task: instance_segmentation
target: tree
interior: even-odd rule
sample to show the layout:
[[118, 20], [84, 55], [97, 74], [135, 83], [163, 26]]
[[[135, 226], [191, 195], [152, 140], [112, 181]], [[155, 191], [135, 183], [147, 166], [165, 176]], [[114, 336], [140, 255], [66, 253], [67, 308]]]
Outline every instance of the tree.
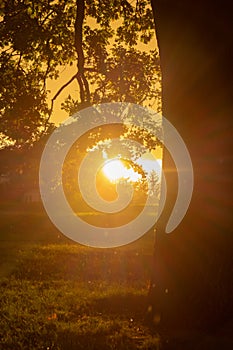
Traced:
[[2, 19], [0, 28], [1, 38], [1, 54], [0, 58], [1, 66], [1, 79], [0, 104], [1, 116], [0, 123], [2, 136], [6, 139], [19, 145], [29, 144], [38, 139], [46, 123], [49, 113], [49, 108], [46, 99], [46, 82], [48, 78], [55, 79], [58, 74], [58, 64], [69, 64], [74, 56], [74, 50], [71, 44], [72, 38], [72, 34], [69, 28], [70, 19], [72, 16], [71, 4], [67, 5], [69, 10], [63, 13], [66, 4], [65, 0], [53, 5], [46, 1], [4, 1], [1, 5], [0, 14]]
[[[162, 316], [175, 322], [189, 320], [188, 313], [197, 324], [201, 317], [208, 322], [226, 318], [232, 309], [231, 293], [232, 287], [228, 272], [232, 270], [230, 249], [232, 241], [230, 234], [232, 227], [230, 206], [231, 198], [229, 188], [231, 169], [231, 152], [232, 76], [231, 65], [233, 57], [230, 7], [227, 0], [221, 1], [221, 6], [215, 2], [158, 0], [151, 0], [159, 44], [163, 77], [163, 113], [179, 131], [187, 145], [194, 165], [195, 185], [193, 199], [189, 210], [181, 225], [170, 235], [164, 235], [164, 228], [176, 197], [176, 177], [165, 171], [173, 163], [165, 150], [164, 167], [169, 188], [168, 199], [165, 210], [157, 226], [154, 273], [151, 285], [151, 305], [152, 315], [162, 309]], [[147, 1], [138, 0], [135, 7], [127, 0], [100, 1], [64, 0], [57, 2], [40, 0], [24, 1], [4, 1], [1, 5], [0, 14], [2, 18], [0, 33], [2, 39], [0, 60], [2, 78], [0, 104], [1, 114], [0, 125], [3, 136], [21, 146], [39, 138], [48, 124], [54, 102], [61, 91], [67, 87], [71, 81], [77, 80], [79, 91], [78, 99], [69, 97], [62, 107], [71, 113], [92, 103], [111, 101], [130, 101], [138, 103], [152, 103], [159, 79], [159, 75], [152, 81], [159, 63], [156, 53], [141, 54], [135, 47], [138, 39], [148, 44], [153, 34], [153, 16]], [[57, 91], [52, 100], [52, 105], [48, 104], [46, 98], [47, 91], [46, 86], [47, 79], [57, 79], [60, 65], [77, 64], [77, 72]], [[94, 20], [95, 27], [91, 28], [87, 21], [88, 17]], [[117, 29], [112, 28], [112, 21], [116, 21]], [[222, 301], [217, 307], [214, 298]], [[114, 46], [109, 51], [109, 44], [114, 42]], [[207, 308], [206, 295], [210, 302]], [[184, 299], [189, 305], [184, 306]]]
[[[63, 107], [68, 113], [72, 113], [93, 103], [116, 101], [131, 101], [139, 103], [145, 102], [159, 105], [160, 76], [158, 55], [155, 50], [147, 53], [141, 51], [136, 48], [137, 41], [148, 43], [154, 35], [153, 26], [153, 16], [147, 0], [136, 1], [136, 7], [125, 0], [104, 1], [82, 0], [64, 0], [57, 2], [40, 0], [32, 1], [24, 0], [22, 1], [4, 1], [1, 6], [0, 13], [2, 20], [0, 24], [0, 34], [2, 39], [0, 60], [2, 81], [0, 93], [0, 125], [3, 144], [7, 141], [15, 142], [16, 146], [29, 145], [40, 137], [43, 132], [49, 125], [49, 121], [55, 100], [59, 95], [72, 81], [76, 80], [79, 88], [79, 96], [72, 97], [68, 96], [67, 100], [63, 103]], [[67, 83], [60, 87], [53, 97], [50, 105], [47, 96], [47, 79], [57, 79], [60, 67], [65, 65], [76, 65], [77, 69], [74, 75], [68, 79]]]
[[177, 188], [177, 179], [175, 175], [174, 164], [165, 149], [164, 156], [164, 171], [166, 175], [168, 187], [168, 196], [164, 212], [157, 225], [153, 275], [150, 294], [150, 303], [151, 319], [157, 320], [161, 317], [163, 324], [172, 323], [173, 327], [184, 325], [201, 326], [205, 328], [221, 324], [232, 315], [232, 213], [232, 195], [230, 191], [232, 178], [232, 159], [231, 155], [232, 145], [232, 83], [233, 41], [230, 5], [228, 1], [219, 2], [205, 1], [173, 1], [151, 0], [161, 58], [163, 113], [175, 126], [185, 141], [191, 155], [194, 169], [194, 191], [191, 204], [183, 221], [171, 235], [164, 234], [165, 227], [175, 201]]

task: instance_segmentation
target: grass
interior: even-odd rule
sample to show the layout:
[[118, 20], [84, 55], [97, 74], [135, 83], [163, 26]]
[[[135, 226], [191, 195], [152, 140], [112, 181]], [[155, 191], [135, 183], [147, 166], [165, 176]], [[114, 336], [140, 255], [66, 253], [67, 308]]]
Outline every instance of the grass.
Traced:
[[220, 350], [233, 348], [232, 333], [232, 324], [228, 329], [218, 330], [217, 334], [188, 333], [184, 330], [170, 329], [157, 331], [147, 327], [145, 320], [145, 315], [147, 308], [147, 298], [154, 238], [151, 233], [130, 245], [113, 249], [95, 249], [75, 244], [58, 232], [50, 222], [41, 207], [10, 205], [3, 210], [0, 205], [1, 218], [0, 231], [0, 349], [7, 350], [37, 350], [42, 349], [51, 350], [77, 350], [82, 349], [89, 350], [147, 350]]
[[144, 343], [149, 341], [158, 345], [159, 341], [157, 337], [150, 336], [140, 320], [141, 312], [140, 307], [135, 310], [132, 306], [137, 301], [138, 305], [145, 300], [145, 290], [141, 289], [136, 292], [134, 288], [128, 288], [124, 286], [105, 285], [94, 282], [88, 284], [70, 281], [32, 281], [19, 280], [13, 277], [1, 281], [0, 289], [1, 293], [1, 322], [0, 333], [3, 349], [130, 349], [145, 349]]
[[144, 318], [150, 271], [153, 236], [145, 237], [134, 244], [125, 247], [113, 249], [94, 249], [75, 244], [62, 235], [54, 228], [41, 208], [12, 207], [2, 210], [0, 252], [1, 267], [0, 272], [0, 291], [1, 295], [0, 306], [0, 348], [5, 350], [50, 349], [64, 350], [81, 349], [159, 349], [160, 340], [158, 335], [151, 334], [150, 330], [145, 326]]

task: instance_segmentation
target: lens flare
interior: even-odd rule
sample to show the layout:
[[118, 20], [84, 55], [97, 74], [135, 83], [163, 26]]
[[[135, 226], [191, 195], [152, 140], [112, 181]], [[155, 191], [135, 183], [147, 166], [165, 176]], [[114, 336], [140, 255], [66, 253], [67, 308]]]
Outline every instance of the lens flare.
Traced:
[[133, 170], [132, 167], [128, 168], [125, 167], [123, 163], [120, 159], [115, 158], [110, 160], [106, 161], [102, 169], [104, 174], [111, 182], [115, 183], [121, 180], [127, 180], [132, 182], [136, 182], [140, 180], [142, 176]]
[[[152, 110], [135, 104], [118, 102], [102, 104], [86, 108], [78, 112], [71, 117], [52, 133], [47, 142], [41, 158], [39, 176], [41, 197], [46, 211], [54, 225], [69, 238], [84, 245], [101, 248], [109, 248], [124, 245], [135, 241], [154, 226], [162, 212], [166, 201], [166, 181], [164, 173], [160, 165], [159, 170], [161, 181], [160, 199], [157, 208], [156, 201], [158, 200], [156, 191], [149, 191], [145, 202], [138, 215], [125, 223], [120, 221], [114, 227], [106, 225], [96, 226], [94, 222], [88, 223], [74, 211], [66, 195], [63, 185], [63, 176], [67, 155], [72, 147], [78, 142], [77, 154], [83, 155], [78, 171], [78, 177], [76, 171], [67, 173], [73, 178], [72, 184], [76, 184], [83, 201], [89, 206], [100, 213], [112, 215], [118, 213], [124, 216], [128, 207], [133, 201], [133, 194], [138, 190], [133, 182], [139, 181], [142, 175], [137, 170], [137, 166], [145, 172], [153, 165], [154, 173], [159, 168], [155, 166], [155, 156], [152, 162], [148, 163], [148, 159], [137, 158], [146, 153], [154, 145], [155, 139], [164, 145], [173, 159], [177, 170], [178, 184], [176, 201], [165, 228], [165, 233], [170, 233], [180, 224], [188, 209], [191, 200], [194, 181], [192, 163], [188, 150], [182, 138], [176, 129], [166, 118], [162, 117]], [[106, 126], [110, 126], [106, 138], [111, 139], [111, 143], [105, 146], [106, 159], [100, 147], [88, 152], [82, 152], [93, 147], [90, 137], [83, 142], [79, 142], [88, 133], [93, 136], [93, 130], [104, 128]], [[96, 180], [100, 171], [111, 181], [115, 182], [116, 186], [117, 198], [109, 201], [101, 197], [96, 186]], [[117, 132], [111, 134], [112, 125], [117, 127]], [[71, 186], [70, 190], [76, 192], [76, 187]]]

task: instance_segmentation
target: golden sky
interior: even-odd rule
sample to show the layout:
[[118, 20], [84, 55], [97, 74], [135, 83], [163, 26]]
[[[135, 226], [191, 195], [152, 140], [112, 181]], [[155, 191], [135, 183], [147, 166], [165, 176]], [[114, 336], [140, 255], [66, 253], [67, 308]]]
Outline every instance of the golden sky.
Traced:
[[[63, 90], [54, 102], [53, 112], [50, 121], [58, 125], [66, 120], [69, 116], [65, 111], [61, 109], [61, 105], [68, 96], [70, 94], [75, 100], [75, 98], [79, 99], [79, 89], [76, 78], [72, 83]], [[71, 65], [73, 66], [65, 65], [67, 66], [61, 66], [59, 70], [60, 72], [59, 76], [57, 80], [47, 80], [47, 89], [51, 91], [48, 94], [48, 102], [50, 106], [52, 97], [54, 96], [61, 86], [68, 82], [75, 73], [77, 71], [76, 64]], [[144, 44], [139, 41], [136, 48], [141, 51], [148, 52], [157, 48], [157, 44], [155, 34], [152, 40], [148, 44]], [[156, 151], [153, 151], [153, 155], [157, 158], [162, 158], [162, 151], [159, 147]], [[96, 26], [95, 20], [90, 18], [87, 22], [91, 27], [95, 28]], [[113, 23], [113, 27], [117, 27], [119, 24], [119, 20]], [[110, 48], [114, 41], [113, 38], [109, 46]], [[91, 90], [91, 84], [90, 87]]]
[[[68, 118], [68, 114], [61, 109], [61, 103], [66, 99], [69, 94], [75, 99], [75, 97], [79, 98], [79, 90], [78, 85], [75, 79], [70, 85], [66, 87], [58, 97], [54, 103], [54, 109], [51, 117], [51, 121], [57, 125], [58, 125]], [[57, 80], [48, 80], [47, 85], [47, 89], [51, 91], [48, 95], [49, 105], [52, 98], [62, 85], [68, 82], [71, 77], [75, 74], [76, 70], [76, 64], [73, 64], [73, 66], [68, 65], [59, 67], [60, 72], [59, 76]], [[142, 42], [138, 42], [137, 49], [141, 51], [148, 52], [157, 48], [157, 43], [155, 34], [151, 41], [147, 44], [143, 44]], [[94, 28], [98, 27], [95, 20], [92, 18], [88, 18], [87, 23], [90, 27]], [[112, 27], [116, 28], [120, 25], [120, 20], [116, 20], [118, 21], [114, 21]], [[114, 42], [114, 37], [110, 42], [109, 48]], [[132, 5], [134, 2], [132, 0]]]

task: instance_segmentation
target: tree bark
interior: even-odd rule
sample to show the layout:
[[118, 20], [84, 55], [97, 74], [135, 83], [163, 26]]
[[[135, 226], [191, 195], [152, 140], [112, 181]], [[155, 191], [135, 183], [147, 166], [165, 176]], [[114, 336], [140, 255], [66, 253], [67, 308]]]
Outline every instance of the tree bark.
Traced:
[[233, 272], [232, 259], [233, 228], [232, 201], [232, 167], [233, 75], [232, 71], [233, 53], [233, 42], [232, 19], [230, 5], [227, 0], [220, 1], [151, 0], [161, 60], [163, 115], [172, 122], [186, 143], [192, 159], [194, 172], [194, 191], [190, 207], [181, 224], [170, 234], [165, 234], [164, 230], [175, 201], [177, 193], [177, 177], [173, 162], [167, 151], [164, 152], [164, 171], [167, 179], [168, 193], [165, 209], [157, 225], [153, 272], [150, 293], [150, 319], [159, 320], [154, 316], [159, 313], [164, 324], [199, 326], [210, 326], [226, 320], [231, 315], [233, 286], [231, 277]]
[[78, 61], [77, 62], [77, 66], [78, 70], [77, 79], [79, 85], [80, 91], [80, 96], [81, 102], [82, 104], [89, 103], [90, 103], [90, 94], [89, 85], [87, 80], [85, 76], [84, 67], [84, 59], [83, 46], [82, 48], [83, 42], [83, 23], [85, 11], [85, 4], [84, 0], [76, 0], [76, 10], [75, 31], [75, 46], [77, 54]]

